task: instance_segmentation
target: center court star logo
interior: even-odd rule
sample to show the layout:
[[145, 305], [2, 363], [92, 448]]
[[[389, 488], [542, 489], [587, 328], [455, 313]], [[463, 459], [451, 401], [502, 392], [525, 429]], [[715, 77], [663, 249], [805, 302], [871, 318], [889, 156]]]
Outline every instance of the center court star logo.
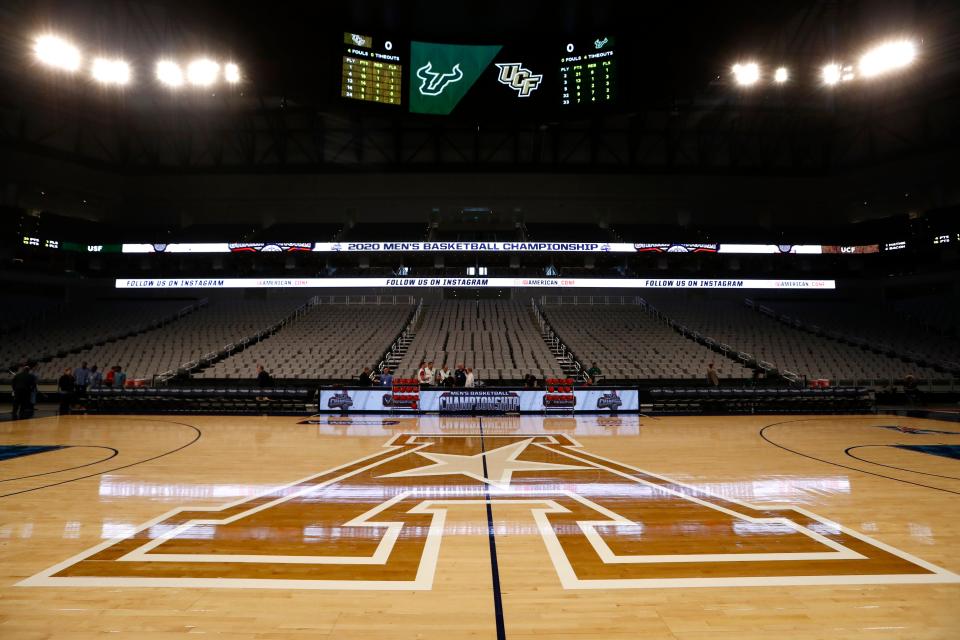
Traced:
[[[583, 470], [589, 468], [583, 466], [527, 461], [517, 459], [524, 450], [533, 442], [533, 437], [519, 442], [488, 451], [469, 456], [423, 452], [417, 452], [418, 455], [431, 461], [435, 464], [379, 476], [381, 478], [399, 478], [450, 475], [462, 474], [505, 491], [509, 490], [512, 474], [517, 471]], [[484, 474], [484, 461], [486, 461], [486, 474]]]
[[[449, 509], [466, 505], [513, 505], [498, 516], [526, 527], [532, 522], [543, 543], [540, 556], [532, 555], [523, 562], [550, 561], [562, 589], [606, 589], [811, 585], [960, 583], [960, 576], [797, 507], [747, 504], [588, 451], [568, 435], [556, 433], [496, 435], [485, 441], [495, 448], [486, 452], [481, 434], [398, 434], [378, 451], [223, 505], [181, 506], [16, 583], [22, 587], [140, 587], [363, 590], [432, 590]], [[524, 473], [517, 485], [511, 483], [515, 472]]]

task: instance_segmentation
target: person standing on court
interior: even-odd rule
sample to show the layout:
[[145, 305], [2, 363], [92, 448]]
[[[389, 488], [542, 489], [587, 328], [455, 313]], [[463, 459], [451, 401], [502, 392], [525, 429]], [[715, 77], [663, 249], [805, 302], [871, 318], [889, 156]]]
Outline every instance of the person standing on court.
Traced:
[[127, 376], [120, 365], [116, 365], [114, 369], [115, 370], [114, 381], [114, 387], [118, 388], [122, 390], [125, 386]]
[[603, 373], [594, 361], [591, 366], [587, 371], [587, 375], [590, 379], [591, 384], [596, 384], [599, 378]]
[[372, 385], [371, 372], [370, 367], [364, 367], [361, 373], [358, 378], [358, 386], [363, 387], [368, 387]]
[[257, 374], [256, 378], [258, 386], [262, 389], [268, 387], [270, 387], [274, 384], [270, 375], [264, 368], [262, 365], [257, 365]]
[[34, 395], [37, 387], [36, 378], [32, 373], [29, 365], [24, 365], [21, 369], [14, 377], [12, 381], [13, 396], [12, 417], [13, 420], [30, 418], [33, 414], [33, 409]]
[[454, 374], [454, 387], [464, 387], [466, 384], [466, 374], [463, 364], [457, 364]]
[[393, 376], [389, 367], [384, 367], [384, 368], [380, 377], [380, 385], [386, 387], [392, 387], [393, 380]]
[[437, 385], [446, 387], [447, 386], [453, 386], [453, 373], [450, 371], [448, 366], [445, 364], [437, 371]]
[[714, 363], [708, 363], [708, 369], [706, 375], [707, 380], [709, 385], [713, 387], [719, 387], [719, 377], [718, 373], [714, 367]]
[[69, 414], [71, 405], [76, 387], [75, 379], [70, 368], [66, 368], [58, 381], [58, 387], [60, 404], [59, 411], [60, 415], [65, 415]]
[[261, 394], [255, 399], [262, 401], [268, 400], [268, 398], [264, 395], [265, 389], [273, 387], [273, 380], [270, 374], [265, 370], [263, 366], [258, 364], [257, 367], [257, 372], [256, 381]]
[[73, 373], [75, 381], [75, 386], [77, 395], [84, 395], [89, 385], [91, 371], [88, 367], [87, 362], [84, 361], [79, 368], [75, 369]]
[[475, 378], [474, 373], [472, 368], [467, 367], [465, 371], [465, 377], [464, 386], [467, 388], [473, 388], [475, 385]]
[[89, 388], [98, 388], [102, 386], [103, 382], [103, 377], [102, 372], [100, 372], [97, 365], [92, 365], [89, 372], [88, 384]]

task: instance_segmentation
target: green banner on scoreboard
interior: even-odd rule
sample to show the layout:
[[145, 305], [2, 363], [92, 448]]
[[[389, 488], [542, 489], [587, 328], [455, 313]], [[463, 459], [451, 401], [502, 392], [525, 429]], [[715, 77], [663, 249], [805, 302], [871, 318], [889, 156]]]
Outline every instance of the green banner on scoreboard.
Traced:
[[452, 45], [413, 41], [411, 45], [410, 84], [410, 112], [445, 115], [450, 113], [489, 65], [501, 49], [502, 45]]

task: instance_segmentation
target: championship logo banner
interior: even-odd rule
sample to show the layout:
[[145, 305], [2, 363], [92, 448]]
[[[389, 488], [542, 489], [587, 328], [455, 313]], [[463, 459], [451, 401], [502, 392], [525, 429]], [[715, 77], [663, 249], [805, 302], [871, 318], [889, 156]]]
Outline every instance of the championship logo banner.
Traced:
[[572, 437], [560, 434], [399, 434], [376, 452], [255, 495], [219, 506], [177, 508], [18, 583], [22, 587], [148, 587], [359, 590], [431, 590], [436, 576], [448, 509], [469, 505], [489, 506], [495, 515], [503, 505], [514, 519], [504, 530], [527, 526], [541, 537], [542, 547], [529, 553], [530, 572], [551, 564], [556, 581], [563, 589], [610, 589], [919, 583], [958, 583], [960, 576], [806, 510], [787, 506], [755, 506], [588, 452]]
[[575, 389], [565, 395], [544, 389], [530, 390], [507, 390], [492, 388], [454, 389], [432, 388], [420, 390], [415, 404], [403, 393], [399, 399], [389, 388], [374, 388], [365, 389], [321, 389], [318, 406], [320, 412], [348, 413], [353, 412], [379, 412], [466, 413], [518, 413], [573, 412], [610, 413], [639, 411], [639, 395], [637, 389]]

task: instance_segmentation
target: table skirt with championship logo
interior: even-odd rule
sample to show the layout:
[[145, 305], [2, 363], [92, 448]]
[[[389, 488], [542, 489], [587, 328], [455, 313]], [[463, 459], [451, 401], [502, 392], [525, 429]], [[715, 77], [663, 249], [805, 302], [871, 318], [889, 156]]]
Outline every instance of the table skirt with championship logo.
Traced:
[[403, 398], [397, 399], [390, 388], [379, 387], [363, 388], [321, 388], [318, 408], [320, 412], [349, 413], [354, 412], [463, 413], [610, 413], [639, 411], [639, 394], [637, 388], [579, 388], [564, 396], [563, 402], [557, 400], [558, 395], [547, 389], [478, 388], [471, 389], [455, 388], [424, 388], [420, 390], [418, 402], [412, 403]]

